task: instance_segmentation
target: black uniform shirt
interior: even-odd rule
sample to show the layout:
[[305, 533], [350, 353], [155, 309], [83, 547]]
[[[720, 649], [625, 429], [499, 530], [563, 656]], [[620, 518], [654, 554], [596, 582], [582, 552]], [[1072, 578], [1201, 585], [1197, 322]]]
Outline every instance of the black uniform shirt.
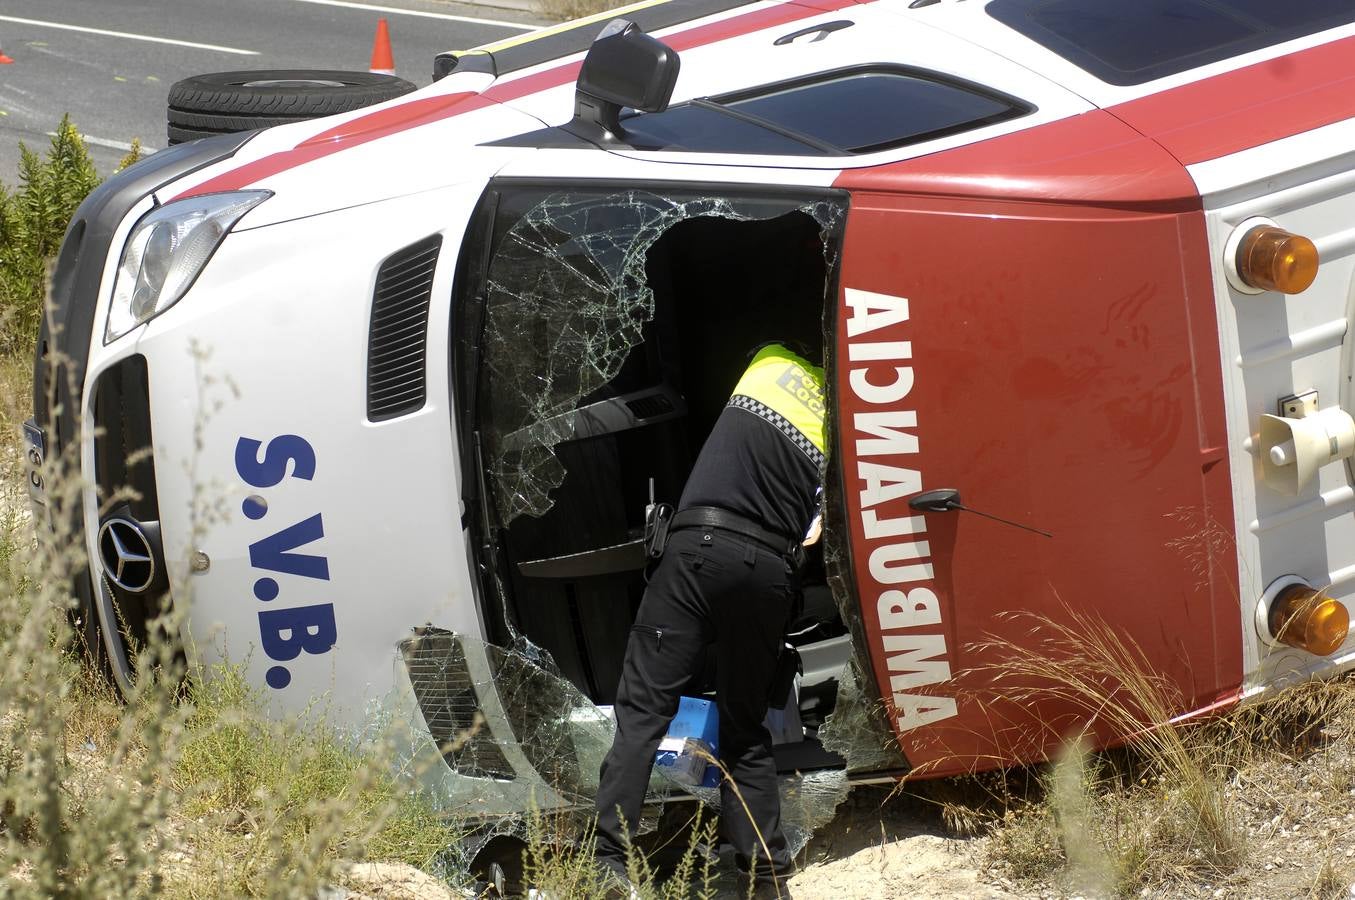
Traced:
[[775, 427], [755, 414], [737, 406], [726, 406], [704, 446], [683, 491], [679, 509], [700, 506], [720, 507], [757, 521], [765, 528], [789, 538], [803, 537], [813, 516], [820, 476], [817, 466]]
[[755, 356], [703, 447], [684, 490], [678, 509], [700, 506], [718, 507], [754, 520], [767, 529], [794, 540], [803, 536], [814, 514], [825, 463], [823, 447], [823, 373], [781, 345], [769, 345]]

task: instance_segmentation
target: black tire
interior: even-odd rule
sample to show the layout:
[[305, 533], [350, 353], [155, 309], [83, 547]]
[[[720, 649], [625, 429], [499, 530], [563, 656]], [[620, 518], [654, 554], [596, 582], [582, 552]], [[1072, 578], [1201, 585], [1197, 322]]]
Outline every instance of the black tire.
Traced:
[[176, 82], [168, 92], [168, 144], [317, 118], [358, 109], [398, 97], [415, 90], [416, 85], [395, 76], [364, 72], [317, 70], [256, 70], [201, 74]]

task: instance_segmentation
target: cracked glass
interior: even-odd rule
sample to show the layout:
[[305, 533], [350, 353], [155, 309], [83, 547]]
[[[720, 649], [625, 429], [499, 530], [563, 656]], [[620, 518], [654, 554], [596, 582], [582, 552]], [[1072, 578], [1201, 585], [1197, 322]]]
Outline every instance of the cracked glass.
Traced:
[[865, 628], [849, 574], [849, 556], [843, 535], [847, 534], [839, 488], [832, 478], [825, 487], [826, 524], [823, 543], [827, 582], [841, 617], [852, 638], [853, 654], [839, 677], [833, 712], [827, 715], [817, 734], [823, 747], [843, 757], [849, 772], [889, 770], [905, 770], [910, 767], [898, 747], [897, 738], [887, 720], [883, 702], [874, 690], [872, 675], [862, 661], [867, 660]]
[[660, 193], [636, 188], [605, 193], [577, 191], [550, 192], [532, 205], [500, 236], [487, 274], [485, 323], [482, 356], [486, 403], [482, 413], [488, 452], [485, 461], [503, 526], [524, 514], [539, 517], [552, 507], [551, 491], [563, 484], [565, 469], [554, 453], [555, 446], [574, 437], [582, 422], [573, 413], [583, 399], [616, 377], [631, 350], [642, 342], [644, 325], [655, 317], [654, 294], [645, 276], [648, 251], [674, 224], [700, 216], [744, 220], [771, 218], [796, 210], [812, 215], [826, 239], [845, 213], [842, 203], [825, 200], [802, 203], [772, 198], [747, 199]]
[[818, 730], [818, 737], [824, 748], [837, 754], [845, 760], [847, 773], [901, 770], [908, 769], [907, 761], [898, 749], [897, 740], [885, 720], [882, 700], [872, 693], [870, 676], [862, 673], [855, 654], [839, 677], [834, 708]]
[[[769, 220], [797, 212], [809, 216], [819, 230], [829, 272], [835, 272], [847, 204], [842, 197], [820, 199], [767, 191], [761, 196], [695, 194], [691, 191], [585, 186], [570, 189], [519, 183], [501, 192], [484, 281], [476, 420], [482, 437], [490, 530], [505, 529], [519, 517], [539, 518], [551, 510], [568, 473], [556, 451], [562, 443], [590, 436], [590, 397], [616, 379], [657, 313], [655, 295], [647, 279], [650, 249], [674, 226], [694, 219]], [[400, 647], [413, 690], [410, 722], [426, 721], [428, 731], [410, 734], [432, 765], [437, 792], [448, 809], [473, 810], [513, 834], [527, 811], [555, 809], [591, 816], [601, 760], [611, 745], [614, 727], [610, 716], [561, 672], [550, 653], [517, 628], [514, 614], [504, 606], [496, 622], [508, 636], [509, 649], [430, 627]], [[901, 767], [901, 759], [887, 752], [886, 726], [849, 672], [842, 681], [839, 709], [821, 729], [853, 770]], [[784, 826], [793, 850], [798, 850], [833, 814], [848, 790], [848, 772], [838, 769], [780, 778]], [[659, 769], [650, 784], [650, 801], [686, 795], [718, 809], [719, 791], [671, 783]], [[860, 633], [860, 619], [842, 567], [830, 564], [830, 587], [854, 636]], [[512, 596], [504, 570], [489, 566], [489, 591], [504, 599]], [[842, 554], [833, 532], [845, 533], [831, 514], [827, 530], [829, 562]]]
[[[400, 660], [408, 673], [415, 709], [406, 709], [405, 723], [423, 722], [428, 730], [412, 728], [400, 735], [404, 756], [434, 790], [437, 802], [447, 812], [479, 819], [486, 826], [476, 839], [480, 844], [497, 834], [521, 835], [527, 812], [560, 810], [586, 821], [592, 814], [600, 763], [612, 742], [615, 725], [607, 710], [595, 705], [565, 678], [551, 669], [550, 658], [497, 646], [446, 630], [426, 628], [400, 645]], [[780, 776], [782, 823], [792, 854], [803, 848], [818, 828], [830, 821], [849, 790], [846, 771], [838, 769]], [[721, 806], [719, 788], [692, 787], [672, 780], [657, 766], [646, 798], [651, 805], [684, 793], [715, 811]], [[640, 822], [640, 833], [653, 829], [653, 818]], [[387, 722], [403, 721], [392, 715]]]

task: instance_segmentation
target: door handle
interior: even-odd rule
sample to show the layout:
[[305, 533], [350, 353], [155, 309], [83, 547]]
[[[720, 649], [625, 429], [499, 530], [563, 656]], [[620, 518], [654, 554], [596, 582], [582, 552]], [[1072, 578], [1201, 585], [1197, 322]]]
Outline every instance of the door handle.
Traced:
[[855, 22], [848, 20], [837, 20], [812, 26], [804, 28], [778, 38], [773, 43], [775, 47], [789, 44], [801, 37], [811, 34], [820, 34], [815, 40], [821, 40], [831, 33], [853, 26]]

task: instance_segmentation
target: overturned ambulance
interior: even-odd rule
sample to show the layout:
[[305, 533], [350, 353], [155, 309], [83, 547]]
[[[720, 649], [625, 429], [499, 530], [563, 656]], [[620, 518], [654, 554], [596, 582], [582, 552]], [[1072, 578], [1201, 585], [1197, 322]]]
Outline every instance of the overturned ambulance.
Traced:
[[[358, 112], [172, 146], [109, 181], [81, 206], [61, 252], [39, 351], [30, 458], [76, 457], [87, 487], [73, 516], [91, 562], [77, 589], [117, 680], [133, 677], [129, 651], [162, 596], [187, 607], [183, 647], [194, 663], [239, 662], [281, 715], [318, 707], [349, 724], [403, 721], [434, 757], [446, 784], [490, 784], [510, 806], [541, 778], [586, 796], [601, 748], [628, 632], [645, 583], [640, 535], [648, 502], [674, 499], [751, 346], [773, 337], [824, 347], [832, 439], [823, 546], [809, 554], [804, 617], [791, 629], [802, 670], [777, 758], [787, 770], [842, 769], [862, 778], [955, 773], [1041, 758], [1088, 718], [1059, 695], [1006, 694], [982, 648], [1035, 640], [1011, 613], [1057, 623], [1095, 619], [1138, 648], [1184, 717], [1236, 704], [1287, 681], [1349, 666], [1346, 605], [1355, 590], [1351, 319], [1355, 280], [1355, 11], [1347, 1], [1113, 0], [669, 0], [439, 60], [432, 86]], [[1097, 741], [1124, 736], [1091, 722]]]

